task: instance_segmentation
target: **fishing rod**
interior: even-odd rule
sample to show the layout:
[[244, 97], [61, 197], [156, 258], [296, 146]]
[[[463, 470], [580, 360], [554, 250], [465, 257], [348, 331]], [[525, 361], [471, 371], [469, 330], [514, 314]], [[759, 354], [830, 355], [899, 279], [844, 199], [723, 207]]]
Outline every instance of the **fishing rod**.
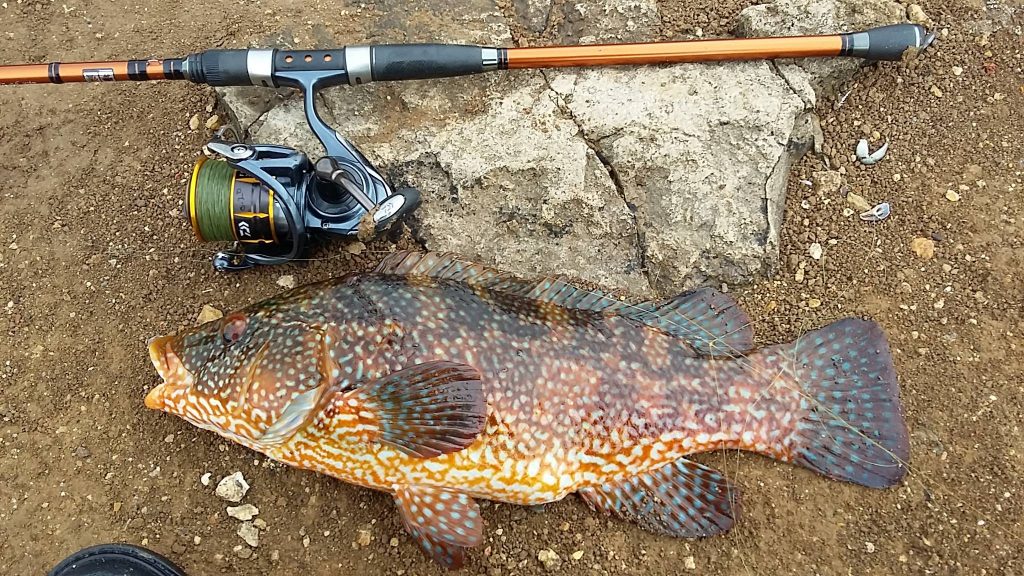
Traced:
[[206, 147], [211, 156], [201, 156], [192, 170], [184, 211], [199, 242], [235, 242], [235, 248], [217, 253], [213, 266], [223, 272], [288, 262], [302, 255], [312, 237], [359, 235], [362, 229], [378, 233], [417, 208], [421, 199], [417, 189], [393, 187], [355, 146], [321, 119], [314, 104], [317, 91], [342, 84], [357, 86], [373, 82], [448, 78], [501, 70], [662, 64], [788, 58], [853, 57], [873, 61], [898, 61], [909, 48], [925, 49], [935, 37], [917, 24], [896, 24], [853, 33], [799, 36], [512, 48], [448, 44], [400, 44], [354, 45], [325, 50], [241, 49], [210, 49], [180, 58], [117, 61], [0, 65], [0, 84], [31, 84], [89, 82], [184, 80], [211, 86], [253, 86], [297, 89], [303, 93], [304, 111], [309, 126], [327, 153], [314, 163], [304, 153], [285, 146], [244, 143], [226, 139], [227, 129], [218, 130]]

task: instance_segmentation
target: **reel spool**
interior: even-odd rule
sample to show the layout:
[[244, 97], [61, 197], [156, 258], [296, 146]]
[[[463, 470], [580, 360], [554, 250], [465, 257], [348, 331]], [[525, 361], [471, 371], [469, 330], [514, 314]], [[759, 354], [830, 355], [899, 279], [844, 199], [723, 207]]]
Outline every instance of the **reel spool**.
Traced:
[[283, 146], [253, 145], [223, 140], [223, 129], [206, 145], [211, 157], [201, 157], [194, 166], [187, 189], [184, 214], [199, 242], [235, 242], [235, 249], [219, 252], [213, 260], [218, 271], [236, 271], [259, 265], [281, 264], [299, 258], [314, 238], [333, 236], [357, 236], [366, 218], [370, 218], [373, 230], [378, 233], [416, 208], [420, 202], [419, 192], [413, 189], [393, 190], [364, 156], [349, 142], [333, 131], [337, 143], [324, 146], [335, 155], [324, 156], [314, 165], [303, 152]]

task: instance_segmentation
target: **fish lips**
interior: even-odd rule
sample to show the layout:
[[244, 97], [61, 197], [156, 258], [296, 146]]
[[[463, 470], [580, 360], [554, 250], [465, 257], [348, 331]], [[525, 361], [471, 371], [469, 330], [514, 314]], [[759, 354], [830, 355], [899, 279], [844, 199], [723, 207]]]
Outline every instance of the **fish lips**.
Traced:
[[176, 384], [188, 384], [191, 380], [191, 376], [181, 362], [177, 354], [173, 349], [174, 336], [162, 336], [149, 339], [148, 348], [151, 361], [163, 381], [149, 392], [145, 399], [145, 405], [151, 409], [161, 410], [165, 408], [165, 396], [168, 391], [168, 386]]

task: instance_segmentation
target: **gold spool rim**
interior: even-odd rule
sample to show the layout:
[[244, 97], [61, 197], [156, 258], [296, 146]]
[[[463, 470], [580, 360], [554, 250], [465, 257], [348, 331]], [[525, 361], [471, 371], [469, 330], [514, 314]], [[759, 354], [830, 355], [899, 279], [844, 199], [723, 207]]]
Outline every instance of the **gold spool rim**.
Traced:
[[196, 198], [197, 180], [200, 169], [209, 158], [201, 156], [194, 166], [189, 186], [189, 208], [191, 224], [195, 235], [200, 242], [207, 242], [202, 236], [198, 225], [196, 211]]

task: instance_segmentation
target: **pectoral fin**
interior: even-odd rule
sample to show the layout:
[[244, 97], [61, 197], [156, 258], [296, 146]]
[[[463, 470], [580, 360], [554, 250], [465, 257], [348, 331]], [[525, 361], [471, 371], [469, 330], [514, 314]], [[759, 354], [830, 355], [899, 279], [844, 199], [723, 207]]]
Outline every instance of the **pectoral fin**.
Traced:
[[476, 502], [470, 497], [460, 492], [444, 488], [421, 485], [406, 485], [398, 488], [394, 495], [404, 526], [425, 553], [443, 566], [454, 569], [463, 566], [465, 548], [476, 546], [482, 541], [483, 525]]
[[692, 538], [709, 536], [727, 531], [733, 525], [738, 494], [736, 489], [717, 471], [685, 459], [680, 459], [640, 475], [609, 482], [601, 485], [581, 489], [579, 493], [595, 509], [635, 522], [648, 531], [676, 537]]
[[363, 407], [375, 417], [377, 429], [375, 440], [386, 443], [407, 454], [422, 458], [430, 458], [459, 451], [472, 444], [485, 426], [487, 411], [479, 371], [467, 365], [444, 361], [434, 361], [413, 366], [365, 384], [354, 391]]

